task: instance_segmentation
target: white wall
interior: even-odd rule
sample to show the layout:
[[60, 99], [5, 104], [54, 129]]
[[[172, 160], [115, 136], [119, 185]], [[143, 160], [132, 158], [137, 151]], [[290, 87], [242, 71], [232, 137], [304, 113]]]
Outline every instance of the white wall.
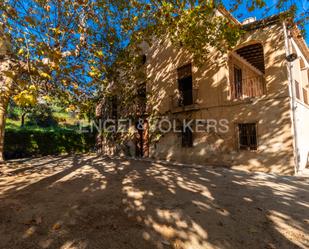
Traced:
[[308, 163], [309, 158], [309, 107], [302, 104], [298, 102], [295, 114], [296, 114], [296, 125], [298, 133], [298, 138], [299, 160], [299, 171], [301, 171], [305, 168]]
[[308, 91], [308, 80], [307, 71], [301, 70], [300, 65], [300, 58], [303, 58], [306, 66], [306, 70], [309, 70], [309, 64], [302, 52], [298, 47], [292, 39], [292, 44], [295, 50], [294, 50], [299, 58], [293, 62], [292, 76], [294, 80], [297, 80], [300, 84], [301, 88], [300, 90], [301, 100], [296, 100], [296, 106], [295, 115], [296, 117], [295, 124], [298, 132], [297, 145], [299, 152], [299, 171], [301, 171], [307, 166], [309, 166], [309, 109], [309, 105], [304, 104], [303, 88], [306, 88]]

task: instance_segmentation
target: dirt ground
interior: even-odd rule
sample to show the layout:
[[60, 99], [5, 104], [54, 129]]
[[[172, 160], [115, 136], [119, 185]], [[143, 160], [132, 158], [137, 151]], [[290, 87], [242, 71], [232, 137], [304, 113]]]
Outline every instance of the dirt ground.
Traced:
[[224, 248], [241, 249], [278, 249], [309, 248], [309, 178], [281, 177], [264, 174], [255, 174], [221, 168], [195, 168], [175, 166], [165, 164], [132, 160], [104, 158], [94, 155], [49, 157], [11, 162], [1, 166], [0, 185], [0, 249], [34, 249], [38, 248], [77, 249], [147, 249], [156, 248], [193, 249]]

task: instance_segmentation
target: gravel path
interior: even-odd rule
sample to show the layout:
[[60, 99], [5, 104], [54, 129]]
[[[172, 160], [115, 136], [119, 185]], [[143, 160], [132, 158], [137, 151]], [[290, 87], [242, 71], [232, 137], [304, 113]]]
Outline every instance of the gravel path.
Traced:
[[193, 249], [224, 248], [239, 249], [278, 249], [309, 248], [309, 178], [285, 177], [263, 174], [255, 174], [221, 168], [195, 168], [176, 166], [160, 163], [99, 157], [95, 155], [82, 155], [78, 156], [47, 157], [14, 161], [1, 166], [0, 185], [0, 249], [34, 249], [38, 248], [77, 249], [149, 249], [156, 248]]

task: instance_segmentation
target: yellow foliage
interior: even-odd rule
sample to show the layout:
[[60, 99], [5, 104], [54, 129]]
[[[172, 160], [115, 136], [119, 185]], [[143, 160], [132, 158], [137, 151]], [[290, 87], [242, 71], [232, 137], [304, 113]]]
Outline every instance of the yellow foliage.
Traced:
[[44, 72], [39, 72], [40, 76], [46, 78], [51, 79], [51, 76], [48, 74]]
[[62, 83], [64, 86], [68, 86], [68, 81], [64, 79], [63, 78]]
[[31, 91], [36, 91], [37, 90], [36, 86], [32, 85], [29, 87], [30, 92]]
[[79, 87], [77, 83], [72, 83], [72, 84], [74, 88], [74, 89], [78, 89], [78, 87]]
[[19, 83], [17, 84], [21, 87], [25, 87], [28, 83], [28, 81], [22, 79], [18, 79], [17, 78], [16, 83]]
[[89, 71], [89, 76], [94, 77], [96, 76], [96, 73], [92, 71], [90, 73]]
[[99, 57], [103, 57], [103, 55], [104, 55], [102, 51], [98, 51], [94, 54]]
[[76, 111], [74, 110], [76, 110], [76, 106], [75, 106], [71, 104], [71, 106], [70, 104], [68, 108], [66, 108], [66, 112]]
[[41, 97], [47, 102], [51, 102], [52, 100], [53, 99], [49, 96], [48, 95]]
[[25, 90], [21, 92], [15, 96], [13, 98], [16, 104], [22, 107], [29, 107], [33, 106], [37, 104], [37, 97], [36, 92], [32, 89], [28, 89], [30, 90]]
[[91, 77], [101, 77], [102, 74], [101, 73], [97, 67], [96, 69], [93, 65], [91, 68], [92, 71], [91, 71], [87, 74]]
[[19, 48], [18, 55], [22, 55], [24, 51], [22, 47], [20, 50]]
[[59, 35], [60, 34], [63, 32], [58, 28], [51, 28], [51, 29], [54, 33]]

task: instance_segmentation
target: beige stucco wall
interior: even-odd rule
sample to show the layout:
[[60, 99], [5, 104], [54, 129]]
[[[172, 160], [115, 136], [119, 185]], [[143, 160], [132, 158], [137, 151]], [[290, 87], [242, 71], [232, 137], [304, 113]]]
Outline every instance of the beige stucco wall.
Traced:
[[[197, 66], [189, 54], [182, 50], [173, 47], [167, 40], [161, 44], [155, 43], [147, 52], [147, 89], [149, 93], [149, 104], [162, 115], [168, 115], [171, 119], [176, 118], [227, 119], [229, 123], [229, 132], [224, 134], [216, 133], [204, 133], [194, 134], [194, 148], [181, 148], [181, 135], [172, 133], [165, 134], [156, 146], [152, 146], [151, 155], [158, 158], [178, 161], [188, 163], [211, 164], [218, 164], [276, 173], [289, 174], [294, 173], [294, 162], [293, 157], [290, 109], [288, 93], [288, 86], [283, 32], [281, 25], [275, 25], [246, 34], [239, 46], [246, 45], [255, 42], [261, 42], [264, 47], [265, 64], [266, 70], [265, 74], [267, 95], [256, 98], [244, 100], [231, 100], [230, 93], [228, 59], [228, 54], [222, 55], [212, 50], [209, 54], [208, 58], [202, 66]], [[170, 104], [170, 96], [174, 96], [178, 89], [177, 76], [177, 68], [190, 62], [193, 64], [193, 87], [198, 89], [198, 103], [195, 110], [174, 113]], [[236, 129], [238, 123], [256, 122], [258, 126], [258, 151], [238, 151], [238, 137]]]

